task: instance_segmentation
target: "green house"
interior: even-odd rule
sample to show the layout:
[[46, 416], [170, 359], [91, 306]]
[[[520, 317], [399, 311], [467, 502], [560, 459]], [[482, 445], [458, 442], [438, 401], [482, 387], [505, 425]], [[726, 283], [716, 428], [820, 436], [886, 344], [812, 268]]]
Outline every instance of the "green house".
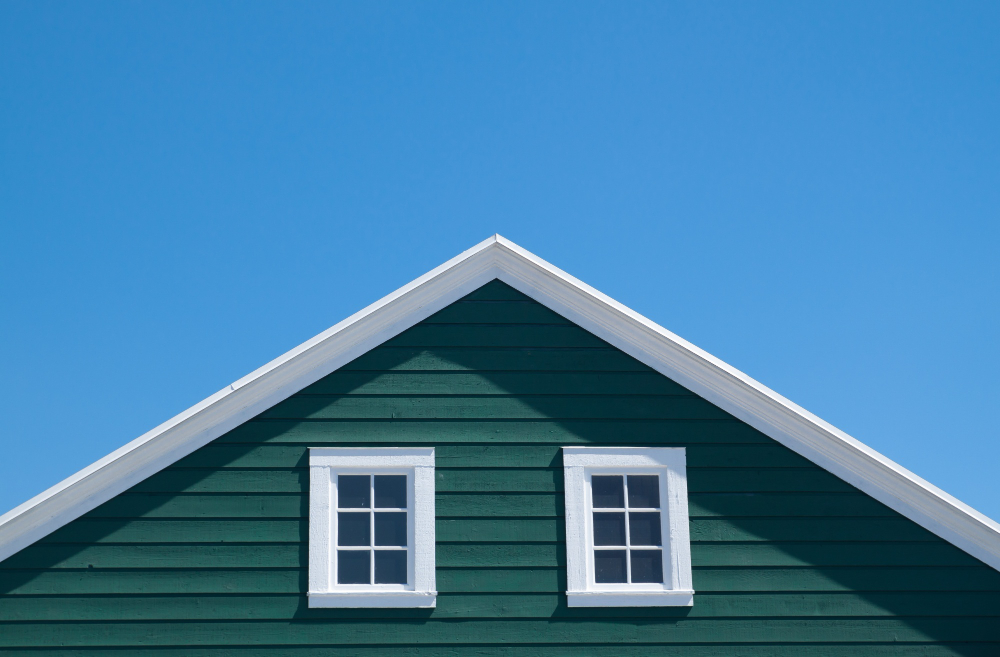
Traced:
[[20, 657], [122, 655], [166, 657], [428, 657], [555, 656], [923, 657], [1000, 655], [1000, 526], [728, 365], [497, 235], [296, 348], [0, 518], [0, 654]]

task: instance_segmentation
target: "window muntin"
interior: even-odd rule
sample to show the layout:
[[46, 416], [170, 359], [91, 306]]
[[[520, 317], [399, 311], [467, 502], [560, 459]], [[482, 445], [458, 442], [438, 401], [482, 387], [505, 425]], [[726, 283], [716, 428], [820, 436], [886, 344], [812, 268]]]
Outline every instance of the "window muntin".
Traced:
[[309, 605], [316, 607], [433, 607], [436, 599], [434, 564], [434, 453], [432, 448], [312, 448], [310, 452]]
[[408, 487], [406, 474], [339, 474], [335, 475], [337, 527], [337, 555], [335, 569], [338, 584], [408, 584], [407, 556], [409, 516], [406, 491]]
[[662, 515], [659, 506], [659, 476], [643, 474], [605, 474], [591, 476], [591, 496], [594, 554], [594, 575], [596, 584], [663, 583], [662, 543]]
[[647, 606], [690, 605], [692, 600], [685, 458], [684, 448], [633, 448], [568, 447], [563, 449], [566, 499], [567, 569], [567, 594], [569, 606]]

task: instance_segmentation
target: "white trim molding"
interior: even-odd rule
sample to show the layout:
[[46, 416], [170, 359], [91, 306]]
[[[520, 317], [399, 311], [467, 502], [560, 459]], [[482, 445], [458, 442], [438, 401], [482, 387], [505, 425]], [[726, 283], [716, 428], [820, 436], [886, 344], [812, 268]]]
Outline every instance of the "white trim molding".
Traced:
[[0, 517], [0, 561], [13, 554], [203, 446], [493, 279], [501, 280], [678, 383], [992, 567], [1000, 570], [1000, 525], [897, 464], [742, 373], [497, 234], [341, 322]]
[[[691, 606], [693, 598], [686, 473], [685, 448], [591, 447], [563, 447], [567, 568], [567, 603], [569, 607], [586, 606]], [[595, 542], [594, 497], [592, 493], [592, 477], [603, 475], [621, 476], [622, 495], [619, 512], [622, 517], [622, 545], [635, 545], [625, 529], [631, 504], [628, 489], [629, 476], [656, 474], [658, 499], [654, 505], [659, 516], [662, 562], [662, 581], [651, 583], [598, 583], [595, 572], [595, 550], [602, 550]], [[624, 553], [628, 571], [629, 549], [614, 549]], [[646, 511], [638, 515], [652, 515]]]
[[[310, 477], [308, 607], [436, 607], [435, 548], [435, 493], [433, 448], [326, 448], [309, 449]], [[357, 477], [363, 475], [372, 481], [365, 506], [351, 505], [348, 515], [369, 514], [367, 543], [343, 543], [338, 540], [338, 505], [339, 477]], [[392, 504], [386, 513], [397, 514], [403, 509], [406, 513], [406, 542], [400, 547], [378, 547], [379, 525], [375, 520], [381, 506], [377, 500], [380, 475], [405, 476], [406, 505]], [[342, 584], [338, 577], [338, 554], [355, 554], [368, 553], [369, 584]], [[377, 584], [379, 562], [375, 554], [406, 554], [406, 583]], [[367, 547], [338, 547], [347, 545]]]

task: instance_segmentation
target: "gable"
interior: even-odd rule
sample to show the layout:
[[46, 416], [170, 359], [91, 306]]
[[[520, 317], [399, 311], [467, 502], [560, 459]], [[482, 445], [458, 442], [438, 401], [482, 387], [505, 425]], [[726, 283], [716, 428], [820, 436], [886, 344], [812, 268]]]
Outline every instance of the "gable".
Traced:
[[[298, 654], [398, 654], [401, 648], [418, 646], [421, 654], [663, 654], [708, 655], [740, 645], [744, 655], [904, 655], [995, 654], [1000, 606], [1000, 574], [767, 436], [501, 282], [486, 285], [0, 563], [0, 646], [149, 649], [283, 647]], [[311, 609], [306, 606], [308, 447], [370, 444], [436, 447], [439, 607], [432, 610]], [[681, 445], [688, 450], [689, 507], [697, 603], [690, 609], [575, 610], [566, 608], [561, 449], [562, 445]], [[635, 653], [621, 643], [644, 643]]]
[[728, 365], [706, 353], [503, 238], [497, 234], [285, 354], [0, 517], [0, 561], [283, 400], [495, 278], [506, 283], [750, 425], [991, 566], [1000, 569], [1000, 525]]

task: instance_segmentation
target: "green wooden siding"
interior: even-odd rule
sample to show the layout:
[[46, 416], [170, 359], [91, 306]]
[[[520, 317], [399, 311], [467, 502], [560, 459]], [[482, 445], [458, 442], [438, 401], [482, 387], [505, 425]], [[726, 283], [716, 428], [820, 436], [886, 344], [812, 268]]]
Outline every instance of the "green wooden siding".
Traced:
[[[0, 564], [0, 653], [7, 655], [137, 655], [213, 657], [411, 656], [692, 657], [916, 657], [1000, 655], [1000, 574], [683, 388], [501, 283], [493, 282]], [[437, 609], [309, 609], [306, 602], [308, 446], [376, 444], [437, 447]], [[561, 446], [575, 444], [686, 446], [696, 602], [692, 608], [566, 608]]]

